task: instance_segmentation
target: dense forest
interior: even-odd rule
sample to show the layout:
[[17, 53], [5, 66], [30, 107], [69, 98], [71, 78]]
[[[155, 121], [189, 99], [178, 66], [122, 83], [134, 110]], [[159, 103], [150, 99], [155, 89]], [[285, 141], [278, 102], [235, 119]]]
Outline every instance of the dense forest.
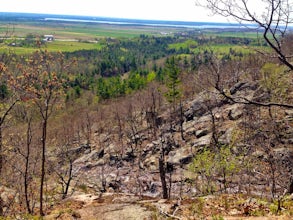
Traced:
[[[131, 40], [127, 39], [116, 40], [106, 39], [102, 50], [78, 51], [64, 54], [67, 60], [74, 59], [78, 60], [78, 64], [74, 71], [74, 75], [72, 79], [68, 79], [67, 83], [79, 93], [82, 90], [90, 90], [103, 99], [117, 97], [145, 87], [147, 83], [153, 80], [163, 82], [166, 74], [164, 70], [166, 59], [170, 56], [176, 56], [180, 60], [180, 64], [182, 71], [189, 72], [197, 69], [199, 65], [208, 63], [213, 49], [206, 48], [206, 49], [197, 48], [199, 44], [203, 48], [207, 45], [230, 45], [229, 52], [222, 55], [222, 60], [230, 60], [237, 57], [238, 58], [243, 57], [243, 53], [232, 49], [234, 45], [240, 45], [244, 42], [250, 43], [251, 39], [241, 38], [236, 38], [217, 37], [214, 39], [204, 39], [189, 32], [189, 36], [195, 37], [182, 37], [178, 36], [170, 37], [158, 37], [141, 35], [138, 39]], [[169, 45], [179, 45], [178, 49]]]

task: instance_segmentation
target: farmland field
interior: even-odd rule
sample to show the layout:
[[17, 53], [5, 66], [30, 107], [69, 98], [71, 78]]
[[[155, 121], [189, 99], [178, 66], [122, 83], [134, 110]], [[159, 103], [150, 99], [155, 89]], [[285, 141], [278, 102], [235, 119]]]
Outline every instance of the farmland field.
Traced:
[[[4, 37], [4, 44], [1, 45], [0, 52], [12, 52], [18, 54], [24, 54], [34, 52], [39, 47], [32, 45], [19, 45], [19, 42], [26, 39], [30, 35], [37, 37], [41, 40], [43, 35], [54, 35], [55, 41], [46, 43], [40, 47], [52, 52], [60, 51], [71, 52], [81, 50], [86, 50], [101, 49], [105, 43], [103, 39], [109, 39], [113, 38], [118, 39], [131, 39], [142, 35], [157, 36], [174, 36], [187, 38], [187, 36], [192, 37], [201, 35], [210, 38], [220, 37], [225, 38], [245, 38], [255, 42], [258, 36], [257, 32], [250, 30], [236, 29], [235, 25], [231, 25], [231, 28], [219, 24], [217, 29], [213, 23], [213, 28], [203, 28], [202, 23], [197, 26], [189, 26], [192, 24], [170, 23], [164, 23], [161, 21], [140, 21], [124, 20], [117, 22], [117, 19], [106, 19], [105, 23], [97, 23], [90, 20], [64, 19], [46, 20], [44, 15], [34, 15], [31, 17], [22, 14], [10, 15], [5, 15], [0, 16], [0, 36]], [[226, 44], [220, 45], [218, 44], [198, 47], [195, 41], [189, 39], [185, 42], [169, 45], [169, 48], [178, 50], [180, 48], [190, 48], [194, 52], [204, 49], [212, 49], [218, 52], [226, 52], [232, 49], [245, 53], [249, 50], [243, 48], [242, 46]], [[13, 47], [10, 45], [14, 43]]]
[[28, 34], [42, 35], [49, 34], [54, 34], [57, 39], [64, 39], [87, 40], [93, 40], [97, 38], [108, 37], [113, 37], [117, 38], [121, 37], [130, 38], [136, 37], [142, 34], [150, 35], [159, 35], [163, 32], [177, 32], [183, 29], [182, 28], [162, 27], [149, 26], [129, 25], [122, 25], [100, 24], [91, 24], [80, 22], [61, 22], [56, 21], [52, 22], [37, 22], [33, 22], [13, 23], [8, 24], [5, 22], [0, 22], [0, 30], [2, 35], [6, 33], [6, 31], [12, 32], [14, 36], [20, 37], [24, 37]]
[[69, 52], [83, 49], [87, 50], [94, 49], [100, 49], [101, 47], [100, 40], [106, 38], [132, 38], [137, 37], [143, 34], [146, 35], [153, 35], [158, 36], [162, 33], [174, 33], [179, 31], [181, 29], [175, 28], [169, 28], [142, 26], [124, 26], [118, 25], [96, 24], [72, 23], [67, 23], [57, 22], [46, 24], [47, 23], [31, 22], [28, 24], [10, 24], [0, 23], [0, 34], [5, 35], [8, 33], [10, 37], [6, 39], [6, 46], [0, 47], [0, 52], [5, 52], [12, 51], [18, 54], [25, 53], [30, 53], [36, 50], [38, 48], [28, 47], [11, 47], [7, 45], [8, 44], [16, 40], [25, 39], [26, 36], [31, 34], [35, 36], [42, 36], [48, 34], [54, 35], [56, 41], [47, 43], [42, 48], [52, 52], [58, 51]]
[[[60, 52], [58, 51], [67, 52], [71, 52], [79, 50], [84, 50], [101, 49], [101, 44], [92, 42], [88, 42], [68, 41], [56, 41], [52, 42], [49, 42], [45, 45], [41, 47], [42, 49], [47, 50], [51, 52]], [[12, 52], [18, 54], [24, 54], [31, 53], [37, 50], [39, 48], [33, 47], [23, 47], [13, 46], [15, 47], [8, 46], [4, 46], [0, 48], [0, 53], [7, 52], [5, 53]]]

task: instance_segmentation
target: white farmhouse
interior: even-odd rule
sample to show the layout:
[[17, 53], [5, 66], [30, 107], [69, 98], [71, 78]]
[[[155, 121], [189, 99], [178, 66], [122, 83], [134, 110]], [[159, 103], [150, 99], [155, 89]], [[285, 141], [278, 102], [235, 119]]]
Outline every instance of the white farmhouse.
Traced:
[[54, 35], [44, 35], [44, 39], [42, 40], [49, 42], [54, 41]]

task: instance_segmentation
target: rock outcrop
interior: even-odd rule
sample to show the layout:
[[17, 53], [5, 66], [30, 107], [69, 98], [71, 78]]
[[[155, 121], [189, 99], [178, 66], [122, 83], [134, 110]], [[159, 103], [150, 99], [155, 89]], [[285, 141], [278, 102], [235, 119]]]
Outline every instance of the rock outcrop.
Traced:
[[[164, 154], [166, 165], [171, 166], [170, 170], [166, 169], [166, 178], [170, 178], [171, 193], [190, 196], [190, 192], [196, 192], [192, 185], [192, 178], [187, 173], [194, 156], [206, 148], [213, 147], [230, 146], [235, 156], [244, 155], [253, 155], [266, 163], [267, 157], [271, 155], [285, 165], [289, 168], [284, 172], [292, 175], [292, 145], [293, 135], [292, 122], [293, 114], [291, 110], [283, 110], [284, 117], [279, 122], [280, 132], [277, 141], [271, 141], [271, 145], [277, 145], [274, 147], [270, 146], [269, 153], [264, 151], [253, 144], [253, 140], [259, 140], [256, 131], [245, 127], [252, 113], [246, 105], [228, 101], [215, 91], [208, 93], [201, 93], [198, 97], [184, 104], [183, 111], [184, 120], [181, 127], [179, 118], [169, 118], [168, 114], [156, 115], [162, 123], [158, 124], [156, 134], [151, 136], [145, 128], [140, 128], [135, 136], [135, 141], [130, 142], [121, 150], [122, 145], [112, 140], [105, 134], [96, 133], [96, 139], [101, 141], [93, 144], [91, 153], [86, 150], [81, 153], [79, 149], [73, 150], [78, 152], [79, 156], [74, 163], [75, 172], [78, 177], [79, 184], [83, 183], [98, 192], [110, 191], [148, 195], [154, 197], [159, 195], [161, 185], [158, 162], [160, 157]], [[231, 96], [236, 98], [243, 97], [261, 100], [257, 83], [239, 82], [230, 89]], [[235, 177], [235, 181], [243, 179], [243, 183], [248, 180], [247, 174]], [[259, 124], [267, 126], [263, 119], [259, 119]], [[268, 132], [262, 132], [265, 139]], [[219, 184], [224, 180], [219, 178]], [[258, 177], [254, 175], [255, 180], [256, 182]], [[266, 99], [264, 94], [261, 99]]]

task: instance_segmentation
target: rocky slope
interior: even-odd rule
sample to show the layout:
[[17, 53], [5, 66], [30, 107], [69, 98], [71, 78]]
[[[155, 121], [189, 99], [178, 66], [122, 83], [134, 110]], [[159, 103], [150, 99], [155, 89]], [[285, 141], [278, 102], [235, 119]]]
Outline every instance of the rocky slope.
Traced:
[[[127, 218], [131, 219], [152, 219], [153, 212], [148, 212], [154, 208], [158, 211], [162, 209], [156, 208], [162, 195], [162, 185], [159, 167], [159, 159], [163, 157], [166, 175], [165, 177], [172, 204], [182, 199], [188, 204], [189, 199], [207, 194], [202, 185], [207, 184], [206, 176], [199, 172], [194, 172], [190, 167], [194, 157], [202, 153], [206, 149], [218, 150], [227, 146], [231, 155], [226, 158], [240, 160], [241, 168], [235, 170], [229, 177], [213, 175], [210, 180], [213, 184], [213, 191], [217, 194], [243, 194], [251, 196], [260, 196], [264, 198], [282, 198], [290, 189], [289, 185], [293, 174], [293, 110], [278, 108], [274, 109], [274, 117], [269, 117], [268, 109], [234, 102], [220, 95], [217, 91], [203, 92], [194, 99], [184, 103], [181, 114], [170, 114], [171, 110], [164, 111], [160, 114], [153, 114], [151, 120], [146, 115], [135, 131], [127, 136], [123, 134], [120, 142], [108, 133], [102, 133], [95, 122], [92, 126], [93, 135], [90, 146], [84, 145], [71, 150], [71, 155], [74, 155], [73, 169], [74, 177], [71, 187], [71, 191], [74, 195], [88, 193], [96, 200], [95, 210], [91, 205], [91, 211], [95, 213], [99, 210], [105, 214], [103, 219], [109, 219], [105, 213], [109, 211], [101, 211], [102, 205], [101, 198], [108, 194], [114, 197], [118, 195], [119, 199], [130, 196], [134, 206], [129, 207], [129, 203], [120, 202], [112, 207], [108, 205], [116, 199], [108, 201], [107, 210], [120, 216], [125, 212], [129, 214], [131, 209], [135, 209], [137, 214], [142, 210], [141, 218]], [[265, 94], [256, 83], [240, 82], [231, 88], [229, 94], [237, 100], [242, 100], [238, 97], [244, 97], [251, 100], [266, 101]], [[142, 205], [135, 202], [143, 198], [153, 199], [157, 201], [146, 209]], [[235, 215], [245, 215], [245, 211], [242, 206], [235, 211]], [[89, 211], [82, 208], [79, 218]], [[165, 214], [173, 216], [169, 208]], [[249, 197], [244, 200], [242, 205], [247, 203]]]
[[[266, 111], [257, 107], [253, 109], [247, 105], [230, 102], [215, 92], [201, 93], [198, 97], [183, 104], [183, 122], [179, 116], [173, 118], [167, 113], [156, 116], [156, 120], [161, 122], [155, 130], [155, 135], [150, 135], [146, 124], [141, 126], [135, 134], [128, 138], [123, 151], [117, 142], [111, 141], [111, 137], [106, 134], [95, 131], [95, 124], [93, 124], [94, 138], [90, 147], [83, 146], [75, 149], [77, 155], [73, 165], [76, 178], [78, 185], [84, 185], [88, 188], [97, 192], [117, 192], [138, 194], [155, 197], [161, 197], [161, 184], [158, 161], [163, 149], [167, 169], [167, 179], [171, 178], [171, 196], [184, 196], [189, 196], [197, 191], [196, 187], [189, 182], [195, 177], [189, 169], [189, 164], [195, 155], [206, 147], [210, 148], [216, 144], [223, 146], [231, 145], [232, 151], [236, 155], [245, 150], [250, 155], [255, 155], [255, 158], [265, 158], [270, 155], [279, 160], [282, 164], [286, 164], [287, 176], [292, 175], [293, 161], [293, 150], [292, 146], [293, 140], [293, 111], [280, 109], [276, 118], [280, 130], [277, 141], [271, 141], [273, 146], [268, 153], [262, 146], [252, 146], [253, 142], [248, 140], [257, 137], [250, 137], [245, 140], [241, 137], [235, 137], [235, 134], [245, 128], [245, 124], [251, 116], [253, 121], [259, 120], [259, 127], [263, 126], [265, 118], [253, 119], [255, 113], [249, 111]], [[235, 97], [245, 97], [251, 99], [260, 99], [257, 84], [243, 82], [235, 85], [229, 92]], [[251, 182], [259, 181], [256, 188], [260, 188], [262, 176], [253, 174]], [[242, 190], [235, 188], [229, 190]], [[247, 131], [247, 136], [252, 134]], [[263, 187], [267, 184], [264, 180]], [[263, 112], [259, 112], [258, 114], [266, 114]], [[239, 178], [235, 175], [235, 181]]]

